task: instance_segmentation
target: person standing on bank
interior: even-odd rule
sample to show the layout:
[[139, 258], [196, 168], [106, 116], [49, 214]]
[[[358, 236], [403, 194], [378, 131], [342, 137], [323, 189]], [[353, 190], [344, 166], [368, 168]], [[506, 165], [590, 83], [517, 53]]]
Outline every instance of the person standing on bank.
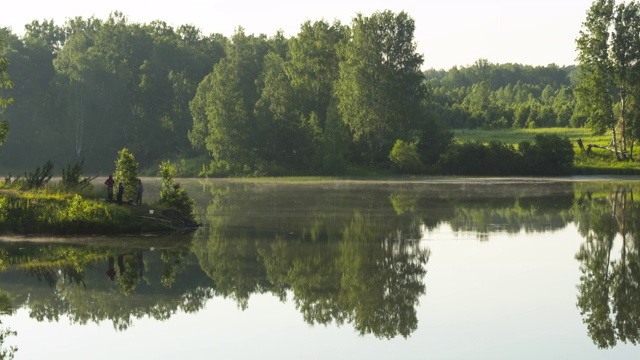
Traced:
[[119, 205], [121, 205], [123, 200], [124, 187], [122, 183], [123, 182], [120, 182], [118, 188], [117, 197], [117, 201]]
[[137, 195], [136, 202], [137, 205], [141, 205], [142, 203], [142, 195], [144, 190], [143, 187], [141, 180], [142, 179], [138, 179], [136, 190]]
[[112, 177], [112, 174], [110, 174], [108, 178], [105, 182], [104, 184], [107, 186], [108, 195], [108, 199], [109, 201], [113, 201], [113, 187], [115, 183], [115, 182]]

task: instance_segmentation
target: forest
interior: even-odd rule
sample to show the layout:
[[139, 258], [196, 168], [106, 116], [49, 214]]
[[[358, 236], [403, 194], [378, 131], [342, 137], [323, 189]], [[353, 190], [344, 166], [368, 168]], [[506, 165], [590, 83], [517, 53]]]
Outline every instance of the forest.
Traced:
[[[322, 20], [302, 23], [296, 36], [247, 34], [240, 26], [230, 38], [220, 34], [205, 35], [191, 24], [173, 27], [160, 20], [142, 24], [130, 22], [124, 13], [114, 12], [106, 19], [75, 17], [58, 26], [51, 20], [36, 20], [26, 25], [24, 35], [18, 36], [0, 24], [0, 74], [4, 75], [0, 85], [2, 133], [10, 130], [0, 149], [0, 172], [18, 174], [50, 160], [59, 168], [83, 160], [88, 173], [103, 175], [112, 172], [114, 154], [124, 147], [133, 153], [143, 169], [155, 169], [163, 159], [172, 159], [182, 175], [221, 176], [340, 175], [361, 168], [385, 169], [402, 173], [450, 173], [466, 168], [466, 157], [455, 154], [493, 150], [482, 143], [467, 150], [454, 141], [453, 129], [530, 129], [548, 127], [589, 127], [602, 134], [620, 127], [610, 119], [628, 119], [613, 137], [619, 159], [632, 159], [635, 129], [633, 106], [622, 108], [620, 104], [632, 103], [633, 91], [619, 92], [626, 79], [606, 85], [609, 103], [593, 101], [596, 71], [589, 61], [597, 28], [584, 30], [580, 66], [494, 64], [483, 58], [471, 65], [442, 70], [422, 69], [425, 55], [417, 53], [414, 38], [415, 23], [407, 13], [386, 11], [366, 16], [356, 14], [349, 25]], [[546, 136], [516, 147], [492, 144], [512, 162], [529, 164], [529, 159], [560, 164], [551, 173], [568, 172], [573, 158], [572, 145], [558, 137]], [[639, 13], [636, 4], [614, 6], [613, 1], [596, 1], [590, 11], [613, 24], [616, 12]], [[610, 117], [597, 117], [593, 107], [604, 104], [609, 107]], [[514, 174], [539, 174], [533, 165], [515, 170]], [[561, 157], [546, 159], [558, 147]], [[614, 71], [617, 59], [611, 58], [609, 71]], [[608, 5], [609, 14], [595, 11]]]

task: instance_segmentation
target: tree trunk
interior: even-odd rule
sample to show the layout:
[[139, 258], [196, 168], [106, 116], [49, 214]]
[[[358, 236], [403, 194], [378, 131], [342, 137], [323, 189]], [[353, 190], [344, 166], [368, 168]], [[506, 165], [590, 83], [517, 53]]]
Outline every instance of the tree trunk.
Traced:
[[617, 160], [619, 161], [621, 160], [620, 155], [618, 149], [617, 139], [616, 132], [616, 126], [617, 125], [613, 124], [612, 129], [612, 140], [611, 144], [613, 145], [615, 155]]
[[620, 139], [620, 151], [624, 160], [626, 157], [627, 150], [626, 143], [626, 100], [625, 102], [626, 96], [626, 91], [624, 86], [622, 86], [620, 92], [620, 101], [621, 105], [620, 124], [621, 130]]

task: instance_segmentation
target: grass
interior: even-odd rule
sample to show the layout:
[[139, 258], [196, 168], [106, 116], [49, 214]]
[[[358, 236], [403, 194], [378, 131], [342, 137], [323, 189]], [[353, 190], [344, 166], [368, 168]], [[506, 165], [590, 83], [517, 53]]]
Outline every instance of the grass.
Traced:
[[491, 141], [497, 141], [507, 144], [516, 145], [523, 141], [528, 141], [533, 142], [536, 135], [541, 134], [553, 134], [568, 138], [574, 145], [578, 139], [582, 139], [585, 144], [590, 143], [606, 144], [609, 140], [609, 135], [592, 135], [590, 129], [578, 128], [542, 128], [540, 129], [515, 129], [493, 130], [482, 130], [476, 129], [472, 130], [466, 129], [454, 131], [454, 136], [456, 140], [463, 142], [478, 141], [485, 144]]
[[[93, 186], [77, 191], [65, 191], [55, 183], [43, 189], [24, 191], [13, 188], [6, 188], [0, 189], [0, 233], [9, 234], [46, 234], [69, 235], [165, 233], [181, 230], [181, 220], [176, 217], [173, 211], [157, 204], [129, 205], [120, 205], [103, 201], [99, 193]], [[150, 214], [150, 209], [154, 209], [154, 215]]]

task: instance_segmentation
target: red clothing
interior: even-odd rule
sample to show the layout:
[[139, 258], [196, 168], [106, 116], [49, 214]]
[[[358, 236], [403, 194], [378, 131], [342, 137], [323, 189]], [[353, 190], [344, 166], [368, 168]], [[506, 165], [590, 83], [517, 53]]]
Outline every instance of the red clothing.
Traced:
[[105, 182], [105, 186], [106, 185], [111, 188], [114, 186], [115, 182], [110, 176]]

